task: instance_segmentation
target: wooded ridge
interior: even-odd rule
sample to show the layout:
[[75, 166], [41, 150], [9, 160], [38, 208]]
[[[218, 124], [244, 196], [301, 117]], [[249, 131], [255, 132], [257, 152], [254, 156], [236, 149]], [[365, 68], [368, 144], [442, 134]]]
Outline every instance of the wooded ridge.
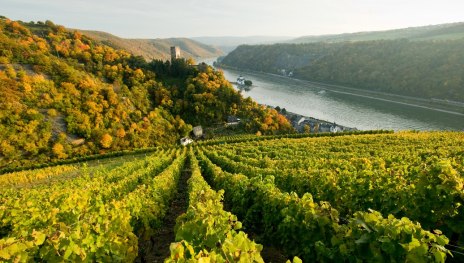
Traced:
[[410, 41], [405, 39], [391, 40], [381, 40], [358, 42], [291, 44], [284, 44], [245, 46], [240, 46], [224, 58], [221, 63], [225, 65], [240, 68], [279, 74], [292, 72], [295, 78], [343, 85], [355, 88], [385, 92], [402, 95], [458, 101], [464, 102], [464, 53], [461, 49], [464, 45], [464, 38], [454, 40]]

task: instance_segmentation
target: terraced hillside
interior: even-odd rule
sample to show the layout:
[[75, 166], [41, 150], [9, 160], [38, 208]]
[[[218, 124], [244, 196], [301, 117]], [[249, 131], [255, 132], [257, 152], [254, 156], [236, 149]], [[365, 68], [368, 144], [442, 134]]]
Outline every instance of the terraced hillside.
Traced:
[[464, 134], [456, 132], [377, 132], [364, 134], [264, 136], [250, 136], [226, 138], [200, 142], [186, 148], [159, 149], [148, 156], [117, 164], [110, 162], [103, 166], [67, 165], [0, 175], [0, 260], [10, 262], [56, 261], [155, 262], [193, 262], [207, 260], [214, 262], [284, 262], [288, 257], [295, 262], [428, 262], [460, 261], [463, 249], [464, 150]]

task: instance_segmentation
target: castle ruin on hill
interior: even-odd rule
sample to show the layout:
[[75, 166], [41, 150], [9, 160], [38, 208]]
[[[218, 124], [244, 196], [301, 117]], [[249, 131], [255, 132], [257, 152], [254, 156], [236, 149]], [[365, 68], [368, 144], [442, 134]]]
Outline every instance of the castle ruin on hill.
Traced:
[[178, 46], [172, 46], [170, 47], [171, 55], [171, 63], [175, 60], [181, 58], [180, 49]]

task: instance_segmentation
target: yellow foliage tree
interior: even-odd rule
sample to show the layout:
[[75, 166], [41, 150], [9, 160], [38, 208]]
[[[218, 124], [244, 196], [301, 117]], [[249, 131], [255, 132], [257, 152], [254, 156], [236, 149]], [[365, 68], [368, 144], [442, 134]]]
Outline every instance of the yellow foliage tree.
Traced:
[[52, 150], [56, 157], [60, 159], [68, 158], [67, 157], [68, 155], [66, 154], [64, 150], [64, 146], [60, 143], [55, 143], [52, 149]]
[[307, 124], [305, 124], [304, 127], [304, 132], [306, 133], [310, 133], [310, 126]]
[[123, 128], [119, 128], [117, 131], [117, 136], [120, 138], [124, 138], [126, 134], [125, 130]]
[[107, 133], [105, 133], [102, 137], [100, 141], [101, 144], [103, 148], [110, 148], [113, 141], [113, 140], [112, 136]]
[[14, 146], [11, 145], [6, 141], [5, 140], [0, 143], [0, 154], [4, 155], [4, 156], [9, 158], [14, 156], [15, 154], [15, 150]]

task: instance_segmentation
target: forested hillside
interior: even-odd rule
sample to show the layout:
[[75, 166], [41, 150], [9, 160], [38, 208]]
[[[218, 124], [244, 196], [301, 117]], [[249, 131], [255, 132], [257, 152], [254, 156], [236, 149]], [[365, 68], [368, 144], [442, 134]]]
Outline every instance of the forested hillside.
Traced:
[[464, 53], [462, 48], [464, 44], [464, 38], [454, 40], [412, 41], [403, 39], [397, 40], [383, 40], [359, 42], [288, 44], [262, 45], [256, 46], [240, 46], [224, 58], [221, 64], [245, 69], [275, 73], [280, 73], [283, 68], [286, 72], [293, 71], [296, 78], [344, 85], [356, 88], [427, 98], [447, 99], [451, 100], [464, 101]]
[[146, 60], [157, 59], [165, 60], [170, 58], [170, 46], [179, 46], [181, 49], [182, 57], [189, 58], [195, 58], [200, 57], [204, 58], [217, 57], [223, 54], [220, 49], [186, 38], [153, 39], [126, 39], [118, 37], [108, 33], [96, 31], [90, 31], [84, 30], [82, 33], [105, 44], [117, 49], [124, 49], [137, 56], [143, 56]]
[[453, 23], [434, 25], [417, 27], [413, 27], [389, 30], [381, 31], [372, 31], [329, 35], [313, 36], [305, 36], [294, 39], [288, 42], [297, 43], [325, 42], [329, 42], [362, 41], [396, 39], [406, 39], [420, 41], [424, 40], [453, 39], [459, 39], [464, 37], [464, 22], [457, 23]]
[[0, 131], [0, 167], [14, 167], [30, 162], [39, 162], [118, 150], [175, 144], [180, 137], [190, 132], [192, 125], [222, 123], [231, 113], [244, 119], [244, 129], [250, 132], [275, 133], [292, 129], [287, 120], [275, 111], [260, 106], [250, 99], [243, 99], [224, 78], [222, 74], [209, 67], [193, 67], [190, 61], [180, 59], [173, 62], [157, 60], [148, 62], [141, 57], [99, 43], [77, 31], [71, 32], [49, 21], [26, 24], [0, 17]]

